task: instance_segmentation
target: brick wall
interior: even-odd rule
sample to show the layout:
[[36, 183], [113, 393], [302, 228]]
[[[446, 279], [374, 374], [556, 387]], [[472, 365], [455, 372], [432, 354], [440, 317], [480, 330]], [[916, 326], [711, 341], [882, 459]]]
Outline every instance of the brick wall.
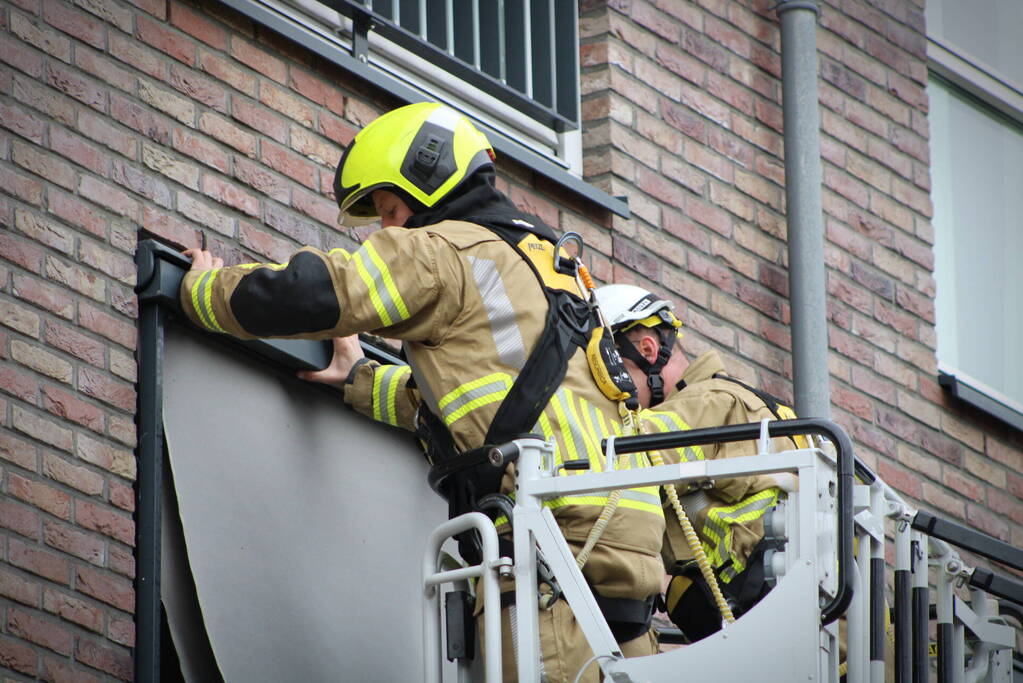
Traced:
[[[582, 2], [581, 40], [583, 110], [588, 132], [585, 172], [609, 193], [628, 195], [634, 216], [629, 222], [615, 218], [611, 249], [614, 277], [662, 290], [677, 301], [687, 328], [686, 349], [694, 355], [712, 347], [723, 352], [734, 373], [785, 398], [792, 398], [782, 129], [779, 24], [768, 0], [607, 0]], [[833, 417], [854, 437], [859, 455], [915, 504], [958, 519], [1017, 546], [1023, 545], [1023, 439], [1018, 432], [947, 396], [937, 382], [928, 131], [927, 69], [923, 0], [823, 1], [818, 34], [831, 383]]]
[[[140, 231], [176, 246], [196, 245], [202, 236], [229, 262], [285, 258], [299, 244], [352, 247], [364, 234], [337, 230], [329, 188], [340, 149], [357, 129], [397, 102], [211, 0], [14, 0], [0, 5], [0, 539], [0, 664], [15, 679], [130, 679], [133, 636], [136, 303], [132, 257]], [[641, 282], [674, 297], [687, 324], [687, 351], [720, 349], [736, 374], [783, 396], [791, 396], [777, 21], [764, 0], [584, 1], [581, 6], [585, 164], [587, 177], [611, 194], [628, 196], [634, 219], [616, 219], [511, 162], [501, 162], [502, 187], [518, 204], [555, 226], [583, 233], [593, 271], [600, 279]], [[906, 495], [1014, 543], [1023, 545], [1023, 445], [1018, 434], [947, 400], [935, 382], [932, 264], [922, 11], [913, 3], [848, 1], [824, 6], [819, 32], [832, 380], [835, 416], [855, 437], [861, 454]]]

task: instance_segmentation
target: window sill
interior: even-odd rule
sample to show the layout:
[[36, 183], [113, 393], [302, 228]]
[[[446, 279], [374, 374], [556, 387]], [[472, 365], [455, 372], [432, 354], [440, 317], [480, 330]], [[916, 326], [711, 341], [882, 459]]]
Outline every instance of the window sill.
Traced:
[[1011, 400], [970, 377], [950, 368], [940, 367], [938, 378], [939, 384], [954, 397], [964, 402], [1018, 430], [1023, 431], [1023, 407]]
[[[221, 0], [228, 6], [258, 23], [305, 47], [327, 61], [370, 83], [402, 101], [409, 103], [420, 102], [429, 98], [403, 82], [356, 58], [346, 51], [285, 19], [278, 14], [251, 0]], [[624, 218], [629, 218], [631, 214], [626, 202], [610, 195], [570, 173], [560, 166], [518, 143], [491, 127], [479, 125], [492, 143], [498, 155], [508, 157], [589, 201]]]

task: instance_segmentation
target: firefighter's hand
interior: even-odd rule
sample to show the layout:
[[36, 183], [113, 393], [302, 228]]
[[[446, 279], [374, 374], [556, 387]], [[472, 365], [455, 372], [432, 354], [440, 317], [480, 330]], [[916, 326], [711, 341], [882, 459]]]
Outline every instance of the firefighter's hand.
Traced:
[[215, 256], [210, 252], [197, 247], [188, 249], [182, 252], [182, 254], [192, 259], [190, 270], [204, 271], [224, 267], [223, 259]]
[[297, 377], [309, 381], [324, 383], [338, 388], [342, 388], [352, 368], [364, 355], [357, 335], [333, 338], [333, 357], [331, 363], [324, 370], [314, 371], [300, 371]]

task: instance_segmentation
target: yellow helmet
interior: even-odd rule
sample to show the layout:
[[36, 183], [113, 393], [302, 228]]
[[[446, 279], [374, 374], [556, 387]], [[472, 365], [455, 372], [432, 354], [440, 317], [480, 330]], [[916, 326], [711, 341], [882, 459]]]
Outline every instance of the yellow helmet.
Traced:
[[379, 218], [370, 194], [379, 188], [394, 191], [414, 210], [435, 205], [478, 169], [493, 163], [494, 156], [492, 148], [485, 136], [463, 115], [439, 103], [423, 102], [400, 107], [377, 118], [357, 134], [340, 159], [335, 176], [333, 187], [340, 210], [339, 223], [350, 226], [368, 223]]

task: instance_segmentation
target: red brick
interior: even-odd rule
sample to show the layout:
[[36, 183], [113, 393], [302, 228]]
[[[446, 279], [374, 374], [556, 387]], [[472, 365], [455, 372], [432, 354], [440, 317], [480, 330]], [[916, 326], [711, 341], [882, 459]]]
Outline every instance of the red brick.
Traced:
[[174, 149], [224, 173], [229, 173], [229, 156], [218, 146], [212, 143], [204, 137], [192, 133], [186, 128], [175, 128], [172, 134], [172, 142]]
[[190, 98], [206, 105], [222, 113], [227, 113], [227, 90], [217, 82], [213, 80], [200, 75], [194, 71], [173, 63], [170, 67], [170, 84], [175, 88]]
[[18, 69], [35, 78], [39, 78], [42, 74], [43, 62], [42, 54], [30, 48], [26, 47], [25, 43], [12, 37], [8, 33], [0, 34], [0, 60]]
[[77, 11], [55, 2], [43, 2], [43, 17], [49, 24], [79, 40], [101, 50], [105, 48], [105, 25], [90, 15]]
[[36, 339], [39, 339], [39, 316], [30, 309], [12, 302], [0, 299], [0, 320], [4, 325]]
[[113, 406], [129, 412], [134, 411], [136, 403], [136, 393], [132, 387], [118, 380], [113, 379], [91, 368], [82, 366], [78, 371], [78, 389], [83, 393], [98, 399]]
[[239, 240], [242, 245], [261, 255], [266, 257], [272, 261], [281, 263], [286, 262], [295, 250], [295, 246], [291, 243], [273, 236], [258, 227], [243, 222], [239, 229]]
[[155, 48], [160, 52], [169, 56], [190, 66], [194, 65], [196, 60], [196, 48], [193, 41], [177, 32], [166, 27], [166, 25], [144, 16], [136, 16], [136, 35], [139, 39]]
[[225, 52], [228, 45], [228, 33], [220, 26], [199, 13], [186, 6], [179, 3], [170, 3], [170, 24], [191, 35], [204, 43]]
[[264, 81], [260, 86], [259, 100], [264, 104], [292, 119], [307, 128], [313, 128], [315, 121], [315, 109], [293, 95], [288, 91]]
[[[154, 113], [134, 102], [123, 98], [118, 93], [111, 93], [111, 114], [112, 118], [153, 140], [165, 145], [170, 141], [171, 126], [165, 118]], [[130, 144], [135, 144], [133, 139]]]
[[102, 435], [105, 427], [104, 412], [95, 405], [77, 399], [73, 394], [63, 391], [53, 386], [43, 386], [43, 406], [48, 412], [84, 426]]
[[198, 126], [201, 131], [230, 146], [250, 157], [255, 158], [256, 154], [256, 138], [225, 119], [212, 113], [204, 113], [200, 116]]
[[127, 93], [133, 93], [135, 84], [135, 77], [130, 71], [120, 68], [112, 61], [97, 53], [78, 46], [75, 51], [75, 64], [85, 72]]
[[296, 92], [317, 103], [327, 108], [340, 116], [344, 116], [344, 98], [338, 88], [319, 77], [292, 66], [290, 70], [290, 85]]
[[81, 240], [79, 244], [79, 259], [81, 263], [88, 265], [125, 284], [134, 286], [136, 268], [132, 259], [125, 254], [115, 251], [102, 248], [96, 242]]
[[[36, 581], [26, 580], [19, 575], [4, 569], [0, 569], [0, 595], [31, 607], [38, 607], [40, 590], [40, 584]], [[5, 501], [0, 501], [0, 511], [6, 505]], [[0, 520], [5, 519], [0, 516]]]
[[71, 430], [60, 426], [50, 419], [25, 410], [18, 405], [12, 406], [13, 426], [16, 430], [45, 443], [64, 451], [70, 451], [72, 444], [72, 434]]
[[81, 531], [70, 526], [51, 522], [44, 522], [44, 537], [47, 545], [95, 565], [103, 566], [105, 541], [93, 535]]
[[131, 37], [125, 37], [116, 32], [110, 32], [108, 40], [108, 50], [111, 55], [128, 65], [143, 72], [150, 76], [161, 79], [165, 77], [168, 60], [160, 53], [144, 46], [138, 41]]
[[[110, 482], [109, 489], [109, 499], [112, 504], [122, 509], [132, 512], [135, 508], [135, 493], [133, 488], [114, 482]], [[130, 553], [127, 557], [131, 558]]]
[[[321, 243], [319, 229], [314, 223], [274, 204], [268, 204], [265, 209], [264, 216], [264, 224], [287, 236], [302, 245], [315, 246], [319, 247]], [[588, 241], [586, 246], [592, 246]]]
[[1000, 540], [1008, 541], [1009, 537], [1009, 524], [999, 515], [994, 513], [978, 504], [970, 503], [966, 507], [966, 512], [965, 519], [971, 526]]
[[82, 176], [79, 185], [79, 194], [99, 205], [110, 210], [115, 213], [131, 220], [138, 221], [140, 217], [140, 205], [126, 193], [110, 184], [89, 176]]
[[296, 188], [292, 193], [292, 204], [294, 208], [326, 225], [335, 226], [338, 214], [337, 204], [330, 200], [325, 198], [318, 194], [305, 192]]
[[135, 350], [137, 334], [134, 325], [123, 321], [83, 302], [79, 306], [79, 324], [89, 330], [120, 344], [128, 349]]
[[343, 120], [321, 111], [318, 118], [318, 131], [330, 140], [339, 145], [347, 146], [353, 140], [355, 135], [358, 131]]
[[291, 196], [290, 185], [286, 180], [272, 173], [268, 172], [264, 166], [252, 162], [242, 157], [234, 156], [234, 174], [237, 179], [256, 190], [260, 193], [285, 204], [289, 204]]
[[48, 657], [43, 657], [42, 672], [43, 680], [49, 681], [53, 683], [100, 683], [101, 679], [89, 673], [82, 669], [76, 669], [71, 666], [66, 659], [58, 660]]
[[238, 68], [235, 64], [224, 58], [218, 53], [213, 53], [206, 50], [200, 50], [199, 57], [199, 66], [205, 72], [229, 85], [236, 90], [251, 97], [255, 97], [258, 80], [256, 76], [244, 69]]
[[36, 471], [37, 467], [37, 449], [35, 445], [15, 437], [7, 430], [0, 430], [0, 457], [27, 470]]
[[286, 177], [296, 181], [314, 190], [318, 189], [318, 176], [316, 166], [290, 151], [272, 143], [264, 141], [261, 145], [261, 151], [260, 158], [263, 163], [277, 171]]
[[75, 586], [78, 591], [129, 613], [133, 610], [135, 601], [134, 591], [130, 582], [112, 575], [108, 572], [79, 565], [75, 565]]
[[[0, 499], [0, 525], [27, 538], [35, 540], [39, 538], [40, 516], [34, 509], [8, 499]], [[0, 592], [2, 592], [4, 581], [4, 575], [0, 573]]]
[[124, 619], [111, 619], [107, 631], [108, 638], [114, 642], [129, 647], [133, 647], [135, 642], [135, 625], [132, 620]]
[[258, 216], [260, 207], [259, 198], [240, 189], [235, 185], [211, 174], [206, 174], [203, 179], [203, 193], [221, 203], [227, 205], [251, 216]]
[[39, 381], [31, 375], [15, 369], [11, 364], [5, 363], [0, 368], [0, 390], [5, 392], [31, 404], [35, 405], [38, 399]]
[[56, 90], [69, 96], [99, 111], [106, 111], [106, 89], [88, 79], [81, 77], [76, 70], [62, 64], [51, 62], [46, 65], [45, 72], [46, 82]]
[[34, 113], [15, 105], [0, 101], [0, 125], [9, 130], [37, 144], [42, 144], [46, 123]]
[[282, 84], [286, 83], [287, 75], [287, 68], [285, 62], [273, 56], [251, 43], [234, 34], [231, 39], [230, 53], [232, 57], [251, 68], [257, 73], [270, 78]]
[[53, 29], [47, 28], [19, 13], [11, 13], [9, 28], [11, 32], [29, 44], [62, 61], [66, 62], [70, 60], [71, 41]]
[[105, 672], [123, 680], [132, 680], [133, 670], [133, 662], [130, 651], [107, 647], [97, 642], [83, 638], [78, 638], [75, 657], [78, 661]]
[[135, 527], [130, 517], [123, 516], [107, 507], [94, 504], [81, 499], [77, 499], [75, 509], [75, 522], [80, 526], [107, 535], [128, 545], [134, 545]]
[[14, 275], [12, 291], [18, 297], [57, 315], [70, 320], [74, 312], [74, 301], [61, 289], [42, 284], [38, 279], [26, 276]]
[[142, 9], [152, 15], [161, 20], [166, 19], [167, 15], [167, 2], [164, 0], [130, 0], [131, 4]]
[[68, 585], [70, 564], [69, 560], [59, 554], [30, 545], [12, 537], [9, 541], [9, 560], [11, 565], [28, 571], [59, 584]]
[[70, 262], [47, 256], [45, 271], [46, 277], [53, 281], [64, 285], [99, 302], [105, 300], [106, 282], [99, 276]]
[[134, 480], [136, 473], [136, 463], [134, 455], [131, 451], [118, 448], [89, 437], [84, 434], [79, 434], [77, 442], [76, 455], [84, 461], [130, 480]]
[[904, 309], [913, 313], [928, 322], [934, 323], [934, 299], [929, 297], [922, 296], [906, 287], [899, 285], [896, 290], [896, 301]]
[[7, 168], [0, 167], [0, 186], [8, 193], [25, 202], [35, 205], [41, 205], [43, 185], [40, 181]]
[[34, 241], [66, 254], [70, 254], [73, 248], [74, 237], [71, 231], [56, 222], [44, 216], [16, 208], [14, 224], [17, 230], [27, 236]]
[[98, 237], [102, 238], [106, 236], [106, 220], [100, 213], [89, 207], [87, 203], [73, 195], [51, 188], [47, 193], [50, 212], [74, 226], [85, 230]]
[[[137, 154], [137, 142], [134, 136], [127, 134], [123, 127], [111, 123], [109, 118], [82, 111], [79, 117], [78, 129], [84, 135], [129, 159], [134, 159]], [[60, 130], [61, 139], [60, 148], [68, 153], [70, 158], [103, 176], [108, 175], [109, 162], [105, 154], [88, 145], [86, 152], [74, 149], [84, 144], [81, 138]], [[113, 120], [130, 124], [131, 116], [127, 122], [118, 114], [124, 112], [114, 112]], [[51, 147], [59, 144], [53, 140], [53, 133], [51, 133]], [[112, 102], [118, 101], [112, 97]]]
[[103, 625], [103, 611], [85, 601], [58, 591], [46, 588], [44, 595], [44, 603], [43, 608], [48, 612], [59, 615], [62, 619], [81, 626], [95, 632], [102, 633]]
[[44, 483], [30, 480], [11, 472], [8, 476], [8, 486], [10, 494], [43, 510], [62, 519], [70, 519], [70, 496], [65, 492]]
[[143, 226], [149, 232], [178, 247], [187, 248], [200, 244], [201, 240], [200, 233], [196, 228], [185, 221], [180, 220], [173, 214], [165, 212], [151, 206], [144, 206], [143, 211]]
[[5, 635], [0, 635], [0, 667], [12, 671], [17, 671], [34, 677], [37, 671], [37, 652], [31, 647], [15, 640]]
[[48, 345], [75, 356], [98, 367], [103, 367], [105, 360], [105, 347], [103, 343], [87, 335], [72, 327], [61, 324], [55, 321], [46, 321], [44, 339]]
[[177, 206], [179, 213], [190, 219], [210, 228], [228, 237], [233, 237], [235, 232], [235, 219], [231, 216], [219, 211], [183, 192], [179, 192], [177, 196]]

